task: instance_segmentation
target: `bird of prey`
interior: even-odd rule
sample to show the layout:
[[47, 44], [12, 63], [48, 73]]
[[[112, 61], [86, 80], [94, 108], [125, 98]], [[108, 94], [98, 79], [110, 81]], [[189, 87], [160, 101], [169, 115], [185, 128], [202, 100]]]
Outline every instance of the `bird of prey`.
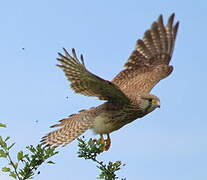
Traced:
[[[87, 110], [81, 110], [79, 113], [71, 115], [67, 118], [60, 120], [58, 124], [51, 126], [60, 128], [48, 134], [41, 139], [43, 143], [51, 147], [56, 147], [61, 145], [65, 146], [87, 130], [92, 129], [96, 134], [100, 134], [100, 140], [103, 144], [106, 151], [109, 149], [111, 142], [109, 134], [119, 129], [129, 123], [148, 114], [160, 106], [160, 99], [154, 95], [150, 94], [151, 89], [161, 80], [170, 75], [173, 70], [173, 66], [169, 65], [174, 48], [179, 22], [174, 23], [174, 18], [175, 14], [173, 13], [169, 18], [165, 26], [163, 22], [163, 17], [161, 14], [158, 18], [144, 34], [142, 39], [137, 40], [135, 48], [125, 64], [123, 70], [115, 76], [112, 81], [105, 80], [90, 72], [85, 66], [83, 56], [81, 55], [79, 60], [74, 49], [72, 49], [72, 54], [69, 54], [67, 50], [63, 48], [65, 54], [58, 53], [59, 57], [57, 60], [61, 63], [57, 65], [63, 70], [70, 83], [71, 88], [77, 93], [87, 96], [94, 96], [106, 101], [102, 104], [96, 107], [93, 107]], [[103, 135], [107, 135], [107, 139], [104, 139]]]

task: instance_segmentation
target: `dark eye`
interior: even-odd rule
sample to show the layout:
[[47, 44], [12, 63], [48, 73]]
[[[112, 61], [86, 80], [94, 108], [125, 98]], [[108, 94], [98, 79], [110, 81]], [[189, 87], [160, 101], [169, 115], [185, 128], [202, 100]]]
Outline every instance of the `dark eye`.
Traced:
[[149, 102], [152, 103], [152, 99], [149, 99]]

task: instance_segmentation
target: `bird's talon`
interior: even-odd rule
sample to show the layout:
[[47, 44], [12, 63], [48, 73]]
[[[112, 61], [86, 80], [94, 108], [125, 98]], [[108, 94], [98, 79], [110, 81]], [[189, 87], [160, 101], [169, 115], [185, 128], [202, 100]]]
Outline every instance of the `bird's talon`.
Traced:
[[103, 135], [101, 135], [100, 140], [99, 138], [100, 144], [105, 145], [105, 141], [103, 137]]
[[107, 139], [105, 141], [105, 148], [104, 146], [105, 151], [108, 151], [111, 145], [111, 140], [109, 134], [107, 134]]

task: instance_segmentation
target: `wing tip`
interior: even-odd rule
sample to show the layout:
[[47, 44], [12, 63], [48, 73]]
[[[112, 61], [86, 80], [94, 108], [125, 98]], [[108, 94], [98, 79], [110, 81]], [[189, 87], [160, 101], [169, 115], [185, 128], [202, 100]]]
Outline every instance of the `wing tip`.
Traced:
[[174, 36], [175, 39], [179, 28], [179, 26], [180, 22], [178, 21], [177, 21], [173, 28]]
[[172, 13], [168, 19], [167, 25], [168, 27], [172, 27], [174, 21], [175, 15], [175, 13]]
[[157, 21], [159, 23], [163, 26], [164, 26], [163, 20], [163, 16], [164, 15], [160, 14]]

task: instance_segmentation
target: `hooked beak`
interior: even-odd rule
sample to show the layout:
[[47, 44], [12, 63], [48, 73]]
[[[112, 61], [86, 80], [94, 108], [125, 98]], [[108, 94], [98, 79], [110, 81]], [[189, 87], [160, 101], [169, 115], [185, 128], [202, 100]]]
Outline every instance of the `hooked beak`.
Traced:
[[155, 103], [157, 108], [160, 108], [160, 101], [157, 100]]
[[160, 101], [156, 99], [154, 99], [153, 101], [152, 99], [152, 104], [154, 108], [160, 108]]

